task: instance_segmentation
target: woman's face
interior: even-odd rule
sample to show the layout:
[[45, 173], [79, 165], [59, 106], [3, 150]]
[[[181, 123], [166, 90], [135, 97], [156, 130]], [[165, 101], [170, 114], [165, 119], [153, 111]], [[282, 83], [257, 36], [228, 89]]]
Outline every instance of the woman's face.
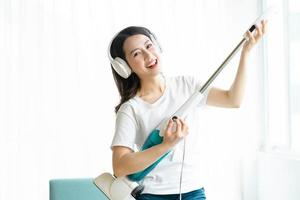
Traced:
[[150, 78], [150, 76], [155, 76], [160, 73], [161, 69], [161, 66], [160, 53], [158, 49], [148, 37], [144, 35], [140, 34], [136, 35], [134, 35], [127, 38], [124, 43], [123, 47], [125, 54], [126, 59], [133, 72], [137, 74], [139, 78], [143, 79], [144, 78]]

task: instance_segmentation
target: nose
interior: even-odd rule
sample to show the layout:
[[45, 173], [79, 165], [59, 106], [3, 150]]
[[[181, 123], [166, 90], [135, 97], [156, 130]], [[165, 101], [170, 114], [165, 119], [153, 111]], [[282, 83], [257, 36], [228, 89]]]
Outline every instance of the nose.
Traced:
[[154, 58], [155, 60], [155, 58], [154, 54], [150, 51], [146, 49], [145, 48], [144, 53], [145, 61], [152, 61]]

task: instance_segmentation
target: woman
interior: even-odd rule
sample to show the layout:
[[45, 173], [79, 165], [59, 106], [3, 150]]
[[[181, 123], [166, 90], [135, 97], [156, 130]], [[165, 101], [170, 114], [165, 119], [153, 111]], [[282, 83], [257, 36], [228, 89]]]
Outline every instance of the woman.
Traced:
[[[191, 157], [196, 147], [193, 143], [198, 133], [197, 128], [197, 108], [185, 119], [169, 120], [167, 127], [163, 132], [164, 137], [162, 143], [142, 151], [135, 151], [142, 146], [150, 132], [163, 120], [170, 117], [188, 97], [200, 88], [201, 84], [196, 78], [189, 76], [167, 77], [162, 74], [162, 64], [160, 47], [152, 33], [144, 27], [127, 27], [117, 34], [113, 39], [109, 47], [109, 55], [111, 62], [113, 75], [121, 98], [120, 103], [115, 107], [116, 119], [115, 134], [111, 146], [113, 153], [113, 170], [115, 176], [120, 177], [132, 174], [143, 170], [151, 165], [167, 152], [171, 152], [140, 182], [145, 186], [143, 193], [138, 199], [177, 199], [182, 191], [182, 199], [206, 199], [201, 177], [197, 177], [197, 169], [190, 158], [184, 162], [183, 175], [181, 180], [181, 170], [183, 146], [183, 138], [186, 138], [187, 154]], [[205, 104], [213, 106], [233, 108], [240, 106], [245, 86], [246, 64], [251, 49], [258, 42], [265, 32], [266, 22], [262, 21], [254, 33], [246, 32], [248, 39], [242, 49], [237, 73], [232, 85], [229, 90], [225, 90], [213, 87], [207, 89], [203, 99], [198, 106]], [[174, 123], [176, 128], [173, 128]]]

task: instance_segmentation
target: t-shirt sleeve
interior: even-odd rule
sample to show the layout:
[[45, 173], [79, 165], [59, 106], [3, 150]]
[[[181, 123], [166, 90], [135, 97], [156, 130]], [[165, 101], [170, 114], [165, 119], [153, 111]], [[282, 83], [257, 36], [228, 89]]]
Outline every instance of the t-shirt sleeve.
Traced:
[[[192, 94], [196, 91], [198, 90], [199, 91], [204, 84], [204, 83], [197, 78], [193, 76], [186, 76], [185, 75], [186, 85], [187, 83], [190, 89], [191, 94]], [[203, 95], [204, 95], [202, 99], [199, 103], [198, 106], [206, 105], [207, 101], [207, 99], [209, 92], [211, 88], [211, 86], [207, 86], [209, 87], [205, 90]]]
[[133, 117], [130, 113], [126, 113], [125, 111], [118, 111], [116, 117], [115, 127], [115, 131], [111, 146], [111, 148], [115, 146], [122, 146], [127, 147], [133, 150], [135, 149], [136, 137], [137, 129], [136, 123]]

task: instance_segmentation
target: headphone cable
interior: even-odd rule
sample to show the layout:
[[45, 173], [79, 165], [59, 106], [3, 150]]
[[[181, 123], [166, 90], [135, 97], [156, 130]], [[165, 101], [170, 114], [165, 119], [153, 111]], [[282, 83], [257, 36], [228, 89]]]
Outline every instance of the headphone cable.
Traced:
[[184, 137], [183, 141], [184, 139], [183, 154], [181, 168], [180, 176], [180, 180], [179, 193], [179, 200], [182, 200], [182, 192], [181, 194], [182, 187], [182, 183], [183, 171], [185, 156], [185, 148], [186, 140]]

